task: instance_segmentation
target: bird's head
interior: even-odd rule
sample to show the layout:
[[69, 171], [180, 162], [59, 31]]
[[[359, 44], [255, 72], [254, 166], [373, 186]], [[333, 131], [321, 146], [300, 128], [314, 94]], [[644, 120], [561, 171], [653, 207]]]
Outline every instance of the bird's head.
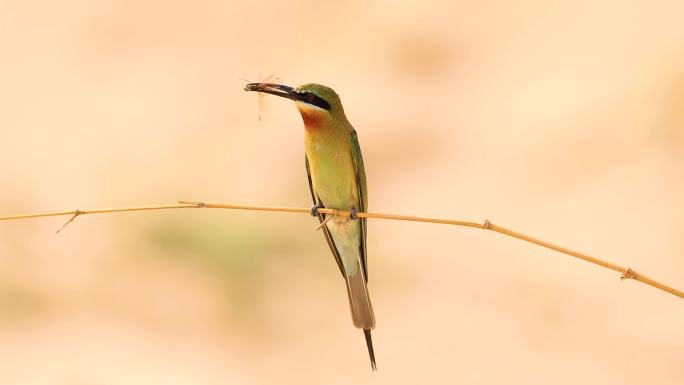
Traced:
[[326, 86], [313, 83], [305, 84], [295, 88], [283, 85], [270, 83], [250, 83], [245, 86], [245, 90], [266, 93], [294, 100], [307, 128], [314, 128], [328, 122], [342, 119], [346, 121], [343, 108], [339, 97], [334, 90]]

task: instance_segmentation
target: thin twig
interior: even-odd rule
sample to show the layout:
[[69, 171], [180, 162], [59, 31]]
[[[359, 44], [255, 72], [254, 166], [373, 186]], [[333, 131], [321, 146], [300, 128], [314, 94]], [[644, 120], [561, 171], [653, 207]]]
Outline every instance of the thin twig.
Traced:
[[316, 231], [320, 230], [322, 228], [327, 225], [327, 224], [334, 216], [332, 215], [330, 215], [316, 227], [315, 230]]
[[82, 211], [80, 210], [76, 210], [71, 218], [60, 227], [56, 232], [58, 234], [68, 225], [75, 220], [78, 216], [82, 214]]
[[198, 208], [198, 203], [188, 204], [176, 203], [178, 204], [161, 204], [153, 205], [135, 206], [115, 208], [92, 209], [86, 210], [77, 210], [39, 213], [27, 214], [0, 216], [0, 221], [7, 220], [25, 219], [42, 217], [59, 216], [71, 215], [76, 216], [89, 214], [112, 213], [117, 212], [140, 211], [145, 211], [180, 208]]
[[[357, 218], [372, 218], [443, 224], [483, 229], [492, 231], [544, 247], [612, 270], [621, 273], [620, 280], [633, 279], [684, 299], [684, 292], [678, 290], [647, 277], [630, 268], [625, 267], [543, 241], [528, 236], [494, 224], [487, 220], [482, 223], [401, 215], [361, 212], [357, 212]], [[119, 212], [158, 210], [184, 208], [209, 208], [243, 210], [302, 213], [311, 214], [311, 208], [302, 208], [244, 205], [209, 203], [194, 201], [181, 201], [176, 204], [166, 204], [85, 210], [80, 210], [27, 214], [0, 216], [0, 221], [43, 217], [72, 215], [72, 217], [62, 228], [71, 222], [79, 215]], [[316, 212], [333, 216], [349, 217], [351, 212], [325, 208], [319, 208]]]

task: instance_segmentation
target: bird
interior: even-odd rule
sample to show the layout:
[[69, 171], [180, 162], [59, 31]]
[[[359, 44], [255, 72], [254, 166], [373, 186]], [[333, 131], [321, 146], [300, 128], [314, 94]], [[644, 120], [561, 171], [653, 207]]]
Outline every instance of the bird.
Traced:
[[[356, 328], [363, 330], [372, 370], [377, 370], [371, 334], [375, 326], [375, 317], [368, 290], [367, 247], [366, 243], [367, 229], [366, 218], [358, 218], [357, 213], [368, 209], [367, 184], [363, 160], [356, 131], [347, 119], [339, 95], [331, 88], [320, 84], [310, 83], [295, 87], [272, 83], [248, 83], [244, 90], [275, 95], [292, 100], [301, 115], [304, 125], [305, 164], [313, 203], [310, 213], [318, 219], [326, 241], [345, 281], [353, 323]], [[318, 212], [318, 208], [325, 208], [348, 211], [350, 217], [330, 216]]]

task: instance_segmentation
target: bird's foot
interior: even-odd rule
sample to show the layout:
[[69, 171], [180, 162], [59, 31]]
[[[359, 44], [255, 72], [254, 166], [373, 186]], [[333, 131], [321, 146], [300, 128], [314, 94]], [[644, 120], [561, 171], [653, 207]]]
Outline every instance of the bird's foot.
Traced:
[[349, 219], [349, 220], [353, 221], [359, 218], [357, 216], [358, 210], [354, 207], [353, 207], [348, 211], [350, 212]]
[[311, 206], [310, 211], [311, 216], [316, 217], [318, 217], [318, 209], [324, 208], [324, 206], [320, 204], [316, 204]]

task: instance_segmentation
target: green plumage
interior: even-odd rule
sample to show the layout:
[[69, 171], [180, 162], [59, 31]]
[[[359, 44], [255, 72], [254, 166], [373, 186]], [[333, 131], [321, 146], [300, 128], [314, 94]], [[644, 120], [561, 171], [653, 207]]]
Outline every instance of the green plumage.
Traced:
[[[328, 87], [317, 84], [306, 84], [295, 89], [277, 84], [255, 83], [247, 85], [246, 90], [266, 92], [294, 100], [296, 105], [302, 116], [305, 127], [305, 161], [309, 185], [314, 205], [339, 210], [365, 212], [368, 206], [367, 185], [363, 160], [356, 132], [347, 119], [338, 95]], [[336, 216], [327, 219], [324, 214], [318, 214], [319, 221], [324, 224], [322, 228], [326, 240], [345, 280], [353, 322], [356, 327], [363, 329], [373, 369], [375, 369], [375, 360], [370, 331], [375, 327], [375, 319], [367, 288], [367, 251], [366, 244], [367, 226], [365, 218], [352, 219]]]

